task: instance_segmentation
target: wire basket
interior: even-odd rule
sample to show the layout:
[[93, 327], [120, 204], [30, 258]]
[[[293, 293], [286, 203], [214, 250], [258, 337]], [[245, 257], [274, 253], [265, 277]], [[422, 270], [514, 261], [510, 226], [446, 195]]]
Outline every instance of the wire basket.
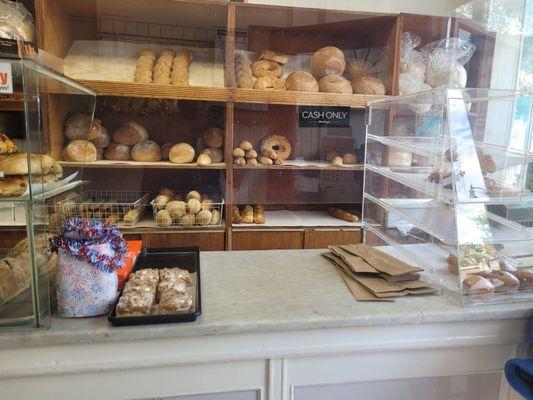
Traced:
[[67, 198], [58, 203], [59, 205], [62, 218], [83, 218], [91, 220], [98, 219], [111, 223], [118, 224], [129, 227], [133, 227], [139, 221], [149, 202], [149, 192], [129, 191], [85, 191]]
[[[159, 227], [190, 228], [196, 227], [209, 228], [218, 227], [222, 226], [224, 206], [224, 199], [218, 194], [209, 193], [201, 196], [200, 206], [200, 210], [193, 209], [192, 212], [187, 205], [186, 196], [188, 192], [178, 193], [176, 199], [182, 203], [181, 206], [175, 203], [167, 208], [168, 203], [160, 208], [156, 204], [156, 199], [151, 202], [154, 220]], [[163, 210], [168, 211], [168, 214], [164, 213], [158, 217], [158, 213]]]

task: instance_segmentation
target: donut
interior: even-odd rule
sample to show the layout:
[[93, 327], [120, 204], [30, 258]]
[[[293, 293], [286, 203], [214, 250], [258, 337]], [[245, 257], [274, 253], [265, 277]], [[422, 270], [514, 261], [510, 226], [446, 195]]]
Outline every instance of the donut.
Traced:
[[266, 50], [262, 52], [261, 57], [262, 60], [266, 60], [273, 61], [280, 64], [285, 64], [289, 62], [289, 56], [284, 54], [269, 50]]
[[266, 77], [275, 78], [279, 78], [282, 74], [282, 69], [278, 63], [272, 61], [266, 60], [259, 60], [251, 65], [253, 75], [257, 78]]
[[296, 71], [287, 76], [285, 83], [286, 89], [292, 91], [315, 92], [319, 92], [319, 87], [318, 83], [314, 77], [310, 74], [306, 72], [302, 71]]
[[261, 78], [257, 78], [254, 85], [254, 89], [268, 89], [281, 90], [285, 90], [285, 86], [283, 81], [282, 80], [278, 78], [266, 77], [259, 77]]
[[286, 160], [290, 156], [291, 152], [291, 146], [287, 139], [281, 135], [271, 135], [262, 140], [260, 147], [261, 153], [264, 154], [267, 152], [274, 151], [277, 159]]

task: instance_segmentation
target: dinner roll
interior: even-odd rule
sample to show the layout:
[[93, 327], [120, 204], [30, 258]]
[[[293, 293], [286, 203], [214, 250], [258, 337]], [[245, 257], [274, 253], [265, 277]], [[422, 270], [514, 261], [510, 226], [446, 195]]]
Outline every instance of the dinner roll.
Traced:
[[178, 143], [171, 147], [169, 151], [169, 158], [171, 162], [176, 163], [189, 163], [193, 161], [195, 156], [195, 152], [193, 147], [186, 143]]

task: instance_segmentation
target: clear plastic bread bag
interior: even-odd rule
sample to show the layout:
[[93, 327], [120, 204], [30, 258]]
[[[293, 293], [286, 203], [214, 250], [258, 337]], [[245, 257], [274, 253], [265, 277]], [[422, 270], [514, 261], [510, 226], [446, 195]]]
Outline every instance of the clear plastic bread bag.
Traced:
[[462, 88], [466, 87], [467, 79], [467, 73], [464, 66], [472, 57], [476, 49], [475, 45], [467, 41], [457, 38], [448, 38], [427, 44], [422, 50], [426, 54], [427, 60], [426, 83], [433, 87], [438, 87], [443, 86], [455, 88]]
[[30, 42], [34, 40], [34, 23], [32, 14], [25, 8], [23, 4], [6, 0], [0, 0], [0, 38], [19, 40], [30, 41]]
[[424, 82], [426, 74], [426, 62], [425, 55], [416, 49], [421, 43], [421, 38], [417, 35], [411, 32], [404, 32], [402, 38], [402, 47], [400, 63], [400, 72], [404, 74], [409, 74], [413, 80]]

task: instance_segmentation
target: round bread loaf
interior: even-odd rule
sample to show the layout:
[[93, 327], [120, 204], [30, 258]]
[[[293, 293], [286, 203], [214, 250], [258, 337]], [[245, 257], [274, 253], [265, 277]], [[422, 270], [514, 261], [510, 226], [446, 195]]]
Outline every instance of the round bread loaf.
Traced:
[[361, 60], [355, 59], [351, 59], [353, 60], [348, 61], [346, 65], [346, 71], [350, 78], [353, 80], [362, 76], [368, 75], [368, 71], [372, 66], [371, 64]]
[[286, 89], [292, 91], [315, 92], [319, 92], [319, 87], [318, 83], [314, 77], [310, 74], [304, 71], [296, 71], [287, 76], [285, 81], [285, 85]]
[[131, 155], [133, 160], [137, 161], [146, 162], [153, 162], [161, 160], [161, 150], [158, 144], [151, 140], [145, 140], [134, 145], [131, 151]]
[[103, 148], [98, 148], [97, 146], [96, 150], [97, 148], [97, 160], [102, 160], [104, 157], [104, 153], [105, 149]]
[[124, 161], [131, 160], [131, 147], [127, 145], [112, 142], [105, 150], [104, 155], [105, 159], [110, 160], [117, 160]]
[[95, 146], [97, 148], [102, 149], [107, 147], [110, 143], [110, 136], [106, 128], [102, 126], [99, 135], [95, 138], [91, 139], [91, 141]]
[[80, 114], [75, 114], [71, 117], [65, 121], [64, 133], [67, 138], [71, 140], [90, 140], [96, 138], [100, 133], [101, 129], [101, 125], [99, 119], [93, 119], [92, 115]]
[[189, 163], [193, 161], [195, 156], [195, 152], [193, 147], [186, 143], [178, 143], [171, 147], [169, 151], [169, 158], [171, 162], [176, 163]]
[[342, 166], [343, 164], [343, 158], [342, 158], [339, 156], [335, 156], [331, 161], [332, 165], [335, 166]]
[[92, 142], [85, 140], [72, 140], [66, 147], [65, 153], [67, 161], [82, 162], [89, 162], [96, 161], [97, 157], [97, 151], [95, 146]]
[[173, 221], [169, 211], [165, 210], [161, 210], [157, 212], [156, 217], [156, 222], [161, 226], [171, 226]]
[[189, 201], [191, 199], [198, 199], [196, 200], [201, 201], [201, 196], [199, 192], [197, 191], [190, 191], [186, 196], [186, 200]]
[[348, 80], [341, 76], [337, 75], [328, 75], [320, 79], [318, 83], [319, 84], [320, 92], [335, 93], [348, 94], [352, 94], [352, 86]]
[[131, 121], [122, 124], [117, 128], [113, 134], [113, 141], [117, 143], [122, 144], [133, 146], [137, 143], [148, 139], [148, 133], [146, 129], [138, 123]]
[[157, 209], [162, 210], [160, 209], [165, 209], [167, 205], [171, 200], [171, 197], [168, 196], [164, 194], [158, 194], [154, 200], [154, 203]]
[[181, 201], [173, 200], [175, 201], [171, 201], [166, 205], [166, 209], [174, 219], [178, 219], [180, 218], [187, 213], [187, 203]]
[[353, 92], [357, 94], [382, 95], [385, 95], [386, 91], [385, 85], [380, 79], [370, 76], [363, 76], [353, 80], [352, 83]]
[[208, 155], [213, 163], [219, 163], [223, 161], [224, 160], [224, 156], [223, 152], [219, 149], [217, 148], [213, 148], [209, 147], [202, 150], [201, 153], [202, 154]]
[[194, 226], [195, 224], [196, 217], [194, 213], [189, 213], [184, 215], [179, 219], [179, 223], [181, 226], [188, 227]]
[[311, 58], [311, 74], [317, 79], [330, 75], [340, 75], [344, 72], [346, 65], [344, 54], [339, 48], [332, 46], [327, 46], [316, 51]]
[[172, 143], [166, 143], [162, 146], [161, 147], [161, 156], [162, 160], [168, 161], [169, 159], [169, 152], [173, 145]]
[[343, 155], [342, 160], [344, 164], [347, 164], [352, 165], [357, 163], [357, 158], [354, 154], [350, 153], [347, 153]]
[[[17, 153], [12, 155], [7, 156], [0, 161], [0, 171], [2, 171], [5, 176], [20, 175], [25, 175], [29, 174], [28, 165], [27, 153]], [[31, 170], [32, 174], [36, 175], [59, 174], [63, 172], [62, 168], [55, 159], [47, 155], [35, 154], [31, 154], [30, 158]]]
[[210, 224], [212, 218], [212, 214], [211, 211], [207, 210], [200, 210], [196, 215], [196, 222], [201, 225], [206, 225]]
[[189, 212], [195, 214], [201, 210], [201, 204], [199, 200], [195, 198], [192, 198], [187, 201], [187, 208]]
[[209, 155], [203, 153], [199, 155], [197, 159], [197, 164], [200, 166], [207, 166], [212, 164], [212, 161]]
[[206, 130], [202, 135], [202, 139], [204, 144], [209, 147], [217, 148], [221, 148], [224, 143], [224, 131], [221, 129], [212, 127]]

